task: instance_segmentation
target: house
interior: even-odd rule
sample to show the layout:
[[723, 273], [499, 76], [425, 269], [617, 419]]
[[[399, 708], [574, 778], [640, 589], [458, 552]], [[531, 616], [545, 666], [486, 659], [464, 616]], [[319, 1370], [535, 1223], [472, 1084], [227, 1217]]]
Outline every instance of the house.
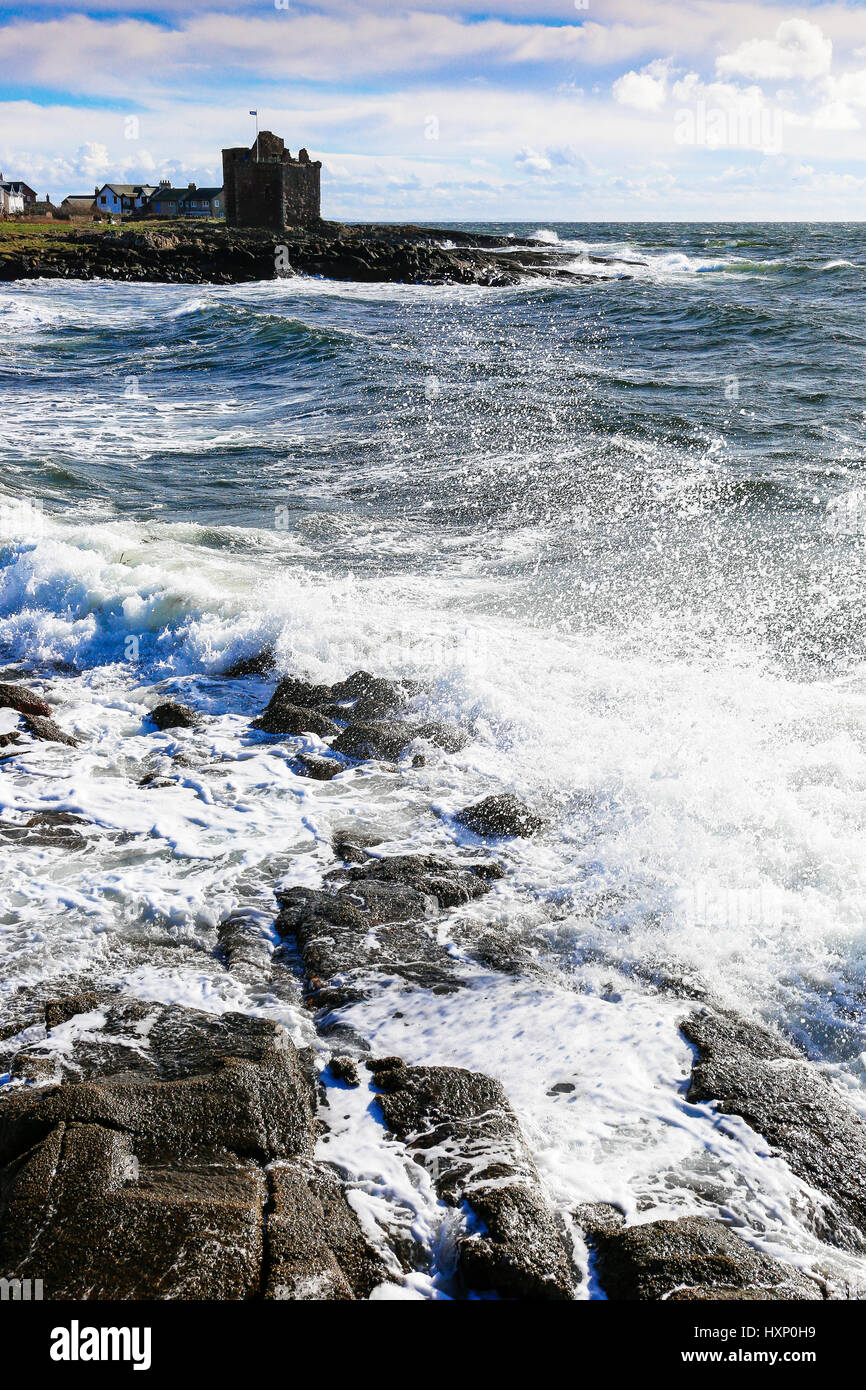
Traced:
[[121, 215], [130, 213], [142, 207], [143, 203], [157, 190], [155, 185], [107, 184], [96, 188], [94, 198], [98, 211], [106, 214]]
[[60, 203], [59, 213], [60, 217], [79, 218], [94, 218], [97, 214], [96, 202], [93, 195], [69, 195]]
[[15, 210], [25, 211], [37, 201], [37, 194], [31, 187], [21, 180], [6, 180], [0, 171], [0, 187], [13, 199], [21, 199], [21, 207]]
[[23, 213], [24, 209], [23, 197], [19, 194], [15, 194], [9, 191], [8, 185], [0, 182], [0, 216], [6, 217]]
[[193, 216], [210, 218], [224, 216], [222, 188], [197, 188], [193, 182], [185, 188], [173, 188], [168, 181], [164, 180], [143, 206], [142, 211], [146, 214], [164, 217]]

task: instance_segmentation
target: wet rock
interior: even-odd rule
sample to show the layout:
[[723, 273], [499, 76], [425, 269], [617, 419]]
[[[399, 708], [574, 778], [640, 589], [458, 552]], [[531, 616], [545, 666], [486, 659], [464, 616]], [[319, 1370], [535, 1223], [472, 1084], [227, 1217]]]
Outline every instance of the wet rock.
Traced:
[[276, 664], [275, 652], [273, 646], [267, 646], [252, 656], [240, 659], [233, 663], [220, 673], [222, 677], [232, 679], [260, 675], [266, 675], [273, 671]]
[[380, 1257], [370, 1246], [346, 1198], [344, 1186], [332, 1171], [320, 1164], [297, 1162], [273, 1168], [270, 1173], [272, 1202], [268, 1223], [268, 1277], [264, 1296], [268, 1299], [316, 1300], [348, 1300], [368, 1298], [373, 1289], [387, 1278], [387, 1271]]
[[165, 701], [156, 706], [148, 712], [147, 717], [160, 731], [175, 728], [194, 728], [202, 722], [200, 715], [190, 707], [181, 703], [173, 701]]
[[47, 702], [23, 685], [0, 682], [0, 708], [8, 708], [16, 711], [21, 714], [39, 717], [50, 718], [51, 708]]
[[360, 1083], [360, 1077], [356, 1062], [349, 1056], [332, 1056], [329, 1064], [330, 1070], [334, 1077], [352, 1088], [358, 1087]]
[[401, 883], [419, 893], [435, 898], [439, 907], [443, 909], [465, 904], [489, 891], [491, 881], [503, 877], [503, 867], [493, 861], [460, 863], [431, 855], [394, 855], [378, 859], [374, 858], [347, 872], [350, 883], [373, 882]]
[[11, 1278], [41, 1277], [49, 1299], [247, 1299], [260, 1289], [265, 1179], [258, 1165], [225, 1152], [201, 1150], [182, 1159], [142, 1163], [128, 1134], [99, 1124], [61, 1122], [21, 1157], [7, 1177], [7, 1205], [0, 1235], [0, 1262]]
[[315, 710], [291, 704], [276, 693], [264, 712], [252, 722], [252, 727], [270, 734], [286, 736], [300, 736], [310, 733], [322, 738], [330, 737], [337, 732], [337, 726], [334, 722]]
[[507, 794], [493, 795], [463, 809], [455, 815], [455, 820], [482, 837], [494, 837], [531, 836], [543, 828], [544, 820], [513, 794]]
[[280, 1025], [234, 1013], [216, 1017], [178, 1008], [125, 1001], [108, 1007], [105, 1026], [96, 1039], [91, 1032], [62, 1059], [65, 1073], [87, 1078], [29, 1094], [14, 1093], [0, 1100], [0, 1164], [10, 1162], [61, 1124], [99, 1125], [127, 1133], [141, 1158], [154, 1151], [189, 1152], [204, 1147], [223, 1147], [244, 1158], [270, 1159], [309, 1152], [313, 1141], [313, 1086], [304, 1062]]
[[334, 698], [331, 686], [309, 682], [292, 677], [284, 677], [279, 681], [271, 701], [317, 710], [324, 705], [331, 703]]
[[755, 1250], [720, 1221], [700, 1217], [691, 1217], [620, 1227], [606, 1223], [587, 1229], [587, 1235], [596, 1252], [598, 1281], [610, 1300], [654, 1300], [670, 1298], [703, 1300], [736, 1297], [741, 1299], [820, 1300], [824, 1297], [821, 1287], [791, 1266]]
[[331, 746], [334, 751], [356, 759], [378, 759], [388, 761], [396, 761], [413, 741], [416, 734], [410, 725], [397, 721], [380, 721], [364, 722], [359, 721], [351, 723], [331, 741]]
[[304, 774], [314, 780], [323, 781], [331, 780], [345, 770], [344, 765], [335, 759], [305, 754], [299, 754], [296, 760], [301, 767]]
[[422, 754], [415, 754], [412, 759], [412, 768], [417, 770], [426, 766], [426, 757]]
[[35, 813], [26, 820], [25, 825], [29, 828], [35, 827], [62, 828], [79, 826], [90, 824], [85, 818], [71, 812], [47, 810]]
[[349, 830], [338, 831], [335, 835], [332, 843], [335, 854], [346, 862], [353, 863], [364, 863], [370, 858], [369, 850], [383, 842], [382, 836], [373, 831], [359, 827]]
[[379, 1101], [388, 1129], [407, 1144], [432, 1175], [440, 1198], [455, 1207], [469, 1206], [482, 1228], [458, 1239], [458, 1267], [467, 1290], [493, 1291], [504, 1297], [524, 1299], [572, 1299], [574, 1282], [569, 1256], [543, 1194], [540, 1180], [504, 1091], [498, 1082], [481, 1074], [450, 1067], [407, 1067], [389, 1058], [388, 1065], [377, 1064], [374, 1079], [383, 1091]]
[[[279, 1025], [243, 1015], [213, 1015], [97, 993], [46, 1004], [46, 1018], [54, 1030], [72, 1024], [83, 1008], [82, 1027], [55, 1056], [65, 1069], [86, 1079], [13, 1092], [0, 1098], [0, 1188], [5, 1194], [0, 1223], [0, 1265], [11, 1277], [41, 1277], [49, 1299], [178, 1298], [243, 1299], [260, 1296], [263, 1276], [264, 1207], [267, 1193], [263, 1164], [311, 1154], [315, 1135], [313, 1082], [308, 1064]], [[51, 1057], [50, 1042], [32, 1050], [34, 1058]]]
[[51, 1030], [61, 1025], [77, 1015], [91, 1012], [105, 1005], [116, 1003], [115, 996], [96, 990], [71, 993], [55, 999], [48, 999], [44, 1005], [44, 1020], [47, 1028]]
[[331, 743], [333, 750], [357, 759], [378, 759], [395, 762], [418, 739], [426, 740], [448, 752], [456, 752], [466, 746], [469, 736], [454, 726], [438, 722], [417, 723], [395, 720], [361, 721], [353, 718], [352, 722]]
[[683, 1035], [699, 1049], [687, 1097], [691, 1102], [715, 1101], [720, 1112], [740, 1116], [785, 1158], [793, 1171], [808, 1184], [826, 1195], [828, 1205], [812, 1217], [817, 1233], [823, 1238], [855, 1252], [866, 1249], [866, 1124], [831, 1081], [774, 1032], [733, 1015], [706, 1011], [693, 1014], [682, 1026]]
[[307, 980], [319, 1007], [330, 1009], [370, 994], [388, 979], [398, 979], [408, 984], [439, 990], [457, 989], [454, 963], [447, 949], [436, 940], [432, 921], [436, 908], [436, 900], [404, 884], [373, 881], [350, 883], [334, 891], [316, 890], [300, 887], [277, 892], [280, 909], [275, 926], [281, 936], [293, 938], [299, 948]]
[[263, 916], [238, 910], [222, 919], [217, 928], [220, 949], [230, 972], [242, 981], [252, 984], [264, 984], [270, 979], [272, 968], [272, 946]]
[[15, 1056], [12, 1062], [10, 1074], [13, 1079], [37, 1083], [56, 1079], [57, 1068], [54, 1058], [48, 1055], [22, 1051]]
[[22, 717], [28, 730], [36, 739], [61, 743], [73, 747], [78, 747], [78, 740], [62, 730], [53, 719], [34, 715], [23, 714]]

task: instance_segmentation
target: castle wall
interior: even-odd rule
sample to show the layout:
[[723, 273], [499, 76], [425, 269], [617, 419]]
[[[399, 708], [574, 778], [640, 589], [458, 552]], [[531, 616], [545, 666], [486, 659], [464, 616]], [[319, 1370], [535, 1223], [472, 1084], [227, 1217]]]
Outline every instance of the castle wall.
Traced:
[[277, 232], [289, 225], [314, 223], [320, 216], [320, 162], [309, 162], [305, 152], [296, 160], [286, 151], [282, 140], [268, 132], [261, 132], [257, 152], [255, 144], [250, 151], [242, 147], [223, 150], [223, 181], [226, 223], [231, 226], [259, 227]]

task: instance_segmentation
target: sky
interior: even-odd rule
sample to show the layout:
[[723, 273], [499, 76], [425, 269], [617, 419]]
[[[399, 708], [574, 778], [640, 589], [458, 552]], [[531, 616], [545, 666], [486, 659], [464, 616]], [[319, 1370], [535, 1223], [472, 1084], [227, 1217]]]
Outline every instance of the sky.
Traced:
[[0, 169], [58, 200], [108, 181], [220, 184], [222, 147], [253, 143], [256, 121], [322, 161], [322, 215], [334, 219], [467, 221], [866, 220], [866, 0], [796, 5], [770, 0], [507, 0], [485, 9], [478, 0], [415, 0], [404, 8], [387, 0], [243, 0], [231, 5], [219, 0], [110, 0], [96, 5], [49, 0], [24, 6], [0, 0]]

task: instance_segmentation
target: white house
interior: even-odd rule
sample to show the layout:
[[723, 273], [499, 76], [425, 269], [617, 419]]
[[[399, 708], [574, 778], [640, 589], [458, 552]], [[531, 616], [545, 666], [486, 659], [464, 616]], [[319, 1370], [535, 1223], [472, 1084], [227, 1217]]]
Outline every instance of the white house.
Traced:
[[0, 174], [0, 215], [8, 216], [24, 212], [24, 200], [23, 193], [17, 191], [12, 183], [3, 180]]
[[101, 213], [120, 215], [130, 212], [138, 208], [157, 191], [156, 186], [152, 185], [108, 184], [96, 188], [94, 199], [97, 211]]

